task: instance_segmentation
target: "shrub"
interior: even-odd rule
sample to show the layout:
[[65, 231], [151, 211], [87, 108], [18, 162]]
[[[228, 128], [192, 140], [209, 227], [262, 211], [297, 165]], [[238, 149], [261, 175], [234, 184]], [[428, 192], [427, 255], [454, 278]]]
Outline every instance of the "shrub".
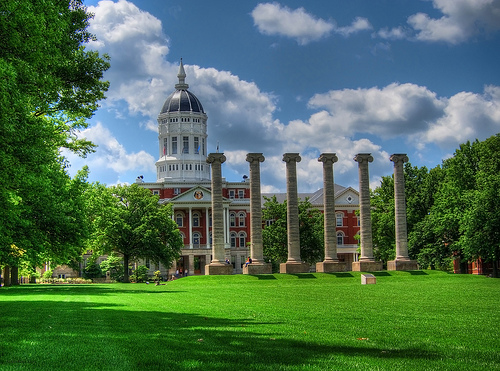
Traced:
[[137, 267], [137, 268], [134, 272], [130, 277], [130, 280], [136, 282], [145, 282], [147, 279], [147, 274], [149, 270], [146, 266], [142, 265], [141, 265]]

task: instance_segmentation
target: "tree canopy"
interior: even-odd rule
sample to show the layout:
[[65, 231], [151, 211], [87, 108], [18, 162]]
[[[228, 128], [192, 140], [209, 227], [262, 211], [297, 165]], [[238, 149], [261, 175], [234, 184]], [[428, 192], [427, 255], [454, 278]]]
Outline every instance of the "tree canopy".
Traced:
[[168, 268], [179, 256], [184, 243], [177, 225], [172, 218], [172, 206], [168, 204], [158, 204], [159, 197], [152, 194], [150, 190], [142, 188], [135, 184], [128, 186], [116, 186], [107, 188], [97, 183], [90, 191], [93, 205], [91, 215], [93, 226], [91, 242], [93, 246], [94, 253], [99, 255], [114, 252], [123, 256], [124, 268], [124, 282], [129, 282], [129, 275], [128, 266], [131, 261], [138, 258], [149, 259], [154, 262], [161, 263]]
[[0, 149], [0, 167], [4, 171], [0, 180], [0, 265], [17, 265], [20, 259], [28, 259], [35, 265], [46, 259], [58, 262], [67, 262], [77, 256], [87, 229], [83, 211], [84, 205], [82, 186], [86, 181], [86, 169], [71, 180], [66, 171], [68, 164], [59, 152], [62, 147], [84, 156], [94, 149], [90, 142], [76, 137], [75, 131], [87, 127], [86, 119], [92, 116], [109, 85], [102, 78], [109, 65], [108, 58], [85, 48], [85, 44], [94, 38], [87, 30], [91, 16], [79, 0], [54, 1], [48, 0], [16, 0], [0, 2], [0, 104], [0, 135], [2, 142]]
[[[444, 160], [442, 166], [431, 169], [412, 167], [410, 163], [405, 164], [405, 186], [409, 248], [410, 257], [418, 260], [421, 267], [448, 268], [453, 258], [459, 258], [463, 263], [481, 258], [485, 262], [499, 262], [500, 252], [500, 133], [485, 140], [464, 143], [455, 151], [454, 156]], [[378, 258], [386, 261], [394, 257], [394, 224], [393, 177], [383, 177], [381, 185], [372, 192], [372, 218], [374, 246]], [[493, 263], [494, 275], [498, 276], [496, 264]]]

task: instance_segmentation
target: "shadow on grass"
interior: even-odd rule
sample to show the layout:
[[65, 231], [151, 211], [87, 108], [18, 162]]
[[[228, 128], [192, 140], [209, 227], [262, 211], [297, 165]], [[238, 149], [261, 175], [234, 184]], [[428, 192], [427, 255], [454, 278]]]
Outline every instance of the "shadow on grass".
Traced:
[[277, 279], [274, 275], [270, 274], [264, 274], [266, 275], [261, 274], [259, 275], [250, 275], [254, 277], [255, 277], [259, 280], [275, 280]]
[[295, 276], [300, 279], [315, 279], [317, 278], [314, 274], [310, 273], [298, 273], [296, 274], [291, 274], [289, 275]]
[[386, 276], [391, 276], [391, 274], [387, 272], [383, 271], [377, 271], [373, 272], [366, 272], [369, 273], [377, 277]]
[[429, 275], [425, 272], [420, 270], [417, 270], [413, 271], [407, 271], [407, 273], [409, 273], [411, 275]]
[[30, 295], [92, 295], [106, 295], [129, 294], [161, 294], [178, 293], [183, 291], [166, 290], [163, 288], [168, 287], [168, 284], [156, 287], [152, 287], [155, 285], [150, 283], [148, 289], [144, 288], [147, 285], [144, 283], [140, 283], [136, 284], [63, 284], [40, 284], [20, 285], [15, 287], [15, 290], [10, 290], [0, 291], [4, 295], [18, 295], [24, 291]]
[[338, 278], [346, 278], [350, 277], [350, 278], [354, 277], [351, 273], [345, 272], [329, 272], [326, 274], [331, 275], [333, 275], [337, 277]]
[[180, 313], [156, 310], [146, 311], [131, 310], [127, 307], [110, 303], [51, 301], [23, 301], [0, 302], [2, 335], [0, 339], [0, 365], [14, 365], [36, 369], [56, 369], [64, 363], [74, 369], [115, 370], [124, 369], [165, 369], [230, 370], [243, 368], [249, 370], [301, 369], [304, 364], [319, 368], [335, 368], [336, 362], [343, 365], [351, 357], [361, 357], [367, 362], [376, 358], [397, 359], [415, 359], [430, 360], [440, 358], [439, 354], [418, 348], [391, 350], [383, 349], [368, 341], [351, 346], [319, 343], [299, 339], [295, 334], [272, 333], [266, 330], [275, 323], [268, 323], [246, 318], [236, 319], [207, 317], [191, 313]]

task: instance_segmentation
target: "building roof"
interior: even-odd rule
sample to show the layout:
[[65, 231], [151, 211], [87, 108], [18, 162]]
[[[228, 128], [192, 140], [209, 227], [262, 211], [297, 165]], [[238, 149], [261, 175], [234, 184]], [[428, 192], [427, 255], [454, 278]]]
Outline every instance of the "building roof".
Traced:
[[172, 112], [190, 112], [205, 113], [201, 104], [199, 100], [194, 94], [187, 90], [190, 86], [184, 82], [186, 75], [181, 58], [178, 75], [179, 83], [175, 85], [176, 90], [167, 98], [161, 110], [160, 114]]

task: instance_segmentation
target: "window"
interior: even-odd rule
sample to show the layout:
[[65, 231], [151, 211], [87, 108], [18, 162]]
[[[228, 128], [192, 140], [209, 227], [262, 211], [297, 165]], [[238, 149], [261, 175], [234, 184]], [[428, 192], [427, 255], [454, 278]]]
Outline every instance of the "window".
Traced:
[[239, 221], [239, 225], [240, 227], [244, 227], [245, 226], [245, 222], [246, 214], [244, 212], [240, 212], [238, 216]]
[[230, 236], [230, 243], [232, 248], [235, 248], [236, 246], [236, 233], [232, 232]]
[[159, 190], [153, 190], [153, 195], [158, 195], [159, 197]]
[[238, 190], [238, 198], [243, 199], [244, 197], [244, 190]]
[[194, 213], [193, 216], [193, 227], [199, 227], [200, 223], [200, 215], [198, 213]]
[[188, 136], [184, 136], [183, 139], [183, 153], [189, 153], [189, 138]]
[[166, 138], [164, 138], [163, 149], [163, 156], [166, 156], [168, 153], [168, 139]]
[[150, 260], [148, 257], [145, 262], [145, 265], [149, 270], [150, 266]]
[[200, 233], [196, 232], [194, 233], [193, 234], [193, 244], [195, 247], [199, 247], [200, 243]]
[[181, 213], [177, 213], [175, 219], [176, 222], [179, 227], [182, 227], [183, 225], [183, 215]]
[[230, 213], [230, 225], [231, 227], [235, 227], [236, 225], [236, 220], [235, 220], [236, 218], [235, 213]]
[[199, 139], [199, 137], [194, 137], [194, 152], [195, 154], [199, 154], [200, 150]]
[[234, 199], [235, 197], [235, 190], [229, 190], [229, 197], [230, 199]]
[[344, 234], [342, 232], [338, 232], [337, 235], [337, 245], [343, 245], [344, 243]]
[[202, 138], [202, 155], [206, 155], [205, 148], [205, 138]]
[[180, 190], [181, 192], [180, 188], [174, 188], [173, 192], [175, 196], [176, 195], [177, 195], [181, 193]]
[[244, 248], [246, 245], [246, 234], [242, 232], [239, 235], [239, 246], [240, 248]]
[[336, 213], [336, 226], [343, 226], [343, 215], [344, 217], [343, 213]]
[[171, 145], [172, 154], [177, 154], [177, 137], [172, 137], [172, 147]]

